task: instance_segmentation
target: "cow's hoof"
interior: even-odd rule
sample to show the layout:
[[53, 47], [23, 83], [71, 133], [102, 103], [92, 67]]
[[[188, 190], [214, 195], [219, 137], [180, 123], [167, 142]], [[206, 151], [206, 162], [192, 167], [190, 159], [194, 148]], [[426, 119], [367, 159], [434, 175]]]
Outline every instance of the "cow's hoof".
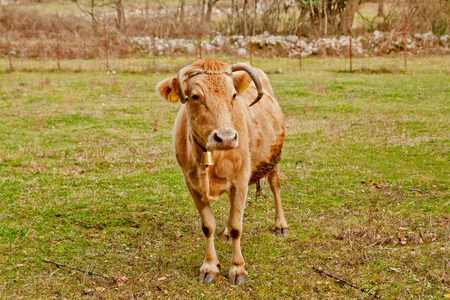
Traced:
[[204, 264], [201, 269], [200, 272], [198, 279], [198, 281], [208, 284], [210, 283], [218, 276], [219, 272], [220, 265], [218, 263], [217, 265], [211, 264]]
[[275, 235], [280, 237], [284, 237], [288, 236], [290, 232], [289, 229], [290, 228], [275, 228], [274, 233], [275, 231]]
[[201, 272], [199, 275], [198, 281], [202, 282], [206, 284], [208, 284], [212, 282], [218, 275], [218, 273], [207, 273]]
[[227, 231], [225, 231], [222, 236], [222, 241], [227, 244], [232, 244], [232, 240]]
[[230, 274], [229, 279], [229, 283], [236, 286], [245, 283], [247, 280], [247, 276], [248, 275], [244, 274], [239, 275], [235, 273], [234, 274]]
[[229, 279], [230, 284], [238, 286], [236, 285], [239, 285], [245, 283], [247, 280], [248, 273], [245, 270], [243, 265], [241, 266], [232, 265], [230, 266]]

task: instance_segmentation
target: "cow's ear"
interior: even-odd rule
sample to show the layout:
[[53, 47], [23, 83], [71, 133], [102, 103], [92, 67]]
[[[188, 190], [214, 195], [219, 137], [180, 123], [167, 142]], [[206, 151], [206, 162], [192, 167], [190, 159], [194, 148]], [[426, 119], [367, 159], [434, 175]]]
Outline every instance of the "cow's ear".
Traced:
[[178, 102], [180, 99], [178, 91], [177, 82], [177, 78], [169, 78], [162, 81], [157, 84], [156, 89], [161, 97], [168, 101], [169, 102]]
[[237, 72], [234, 72], [233, 75], [233, 82], [236, 90], [238, 94], [241, 93], [247, 89], [252, 81], [251, 77], [245, 72], [241, 71]]

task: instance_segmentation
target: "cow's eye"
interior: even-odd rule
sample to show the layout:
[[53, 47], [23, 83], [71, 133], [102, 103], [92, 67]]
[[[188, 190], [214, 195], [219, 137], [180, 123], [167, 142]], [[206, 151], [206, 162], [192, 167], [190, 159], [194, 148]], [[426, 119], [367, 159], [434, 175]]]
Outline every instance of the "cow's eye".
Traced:
[[233, 95], [233, 99], [235, 99], [237, 95], [235, 92]]
[[199, 98], [199, 96], [197, 95], [192, 95], [192, 99], [194, 100], [198, 100]]

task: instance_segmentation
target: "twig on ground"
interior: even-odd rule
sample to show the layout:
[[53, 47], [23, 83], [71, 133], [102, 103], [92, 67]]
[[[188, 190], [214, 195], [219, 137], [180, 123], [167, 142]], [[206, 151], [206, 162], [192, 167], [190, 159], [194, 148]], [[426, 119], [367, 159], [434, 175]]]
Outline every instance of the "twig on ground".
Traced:
[[65, 265], [61, 264], [45, 259], [43, 259], [45, 262], [50, 263], [55, 265], [59, 268], [62, 267], [62, 268], [66, 268], [79, 271], [90, 275], [99, 276], [110, 279], [115, 280], [115, 278], [113, 277], [102, 274], [95, 273], [90, 271], [84, 270], [78, 268]]
[[323, 274], [336, 280], [339, 282], [343, 283], [361, 291], [362, 292], [374, 297], [377, 298], [376, 294], [370, 293], [369, 291], [354, 284], [338, 277], [332, 274], [328, 273], [324, 271], [320, 268], [313, 266], [312, 268], [317, 272]]

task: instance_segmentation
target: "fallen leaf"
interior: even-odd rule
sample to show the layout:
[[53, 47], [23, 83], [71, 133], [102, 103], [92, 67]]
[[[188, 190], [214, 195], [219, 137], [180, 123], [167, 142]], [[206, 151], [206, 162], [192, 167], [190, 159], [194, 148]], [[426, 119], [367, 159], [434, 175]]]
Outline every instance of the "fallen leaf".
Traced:
[[121, 286], [125, 284], [125, 283], [129, 281], [129, 278], [125, 276], [120, 276], [117, 278], [117, 282], [119, 286]]
[[446, 298], [450, 298], [450, 294], [445, 294], [444, 297]]
[[167, 277], [165, 276], [158, 278], [158, 281], [162, 281], [167, 279]]
[[382, 188], [382, 186], [375, 183], [374, 182], [371, 186], [371, 188], [380, 189]]
[[400, 235], [399, 233], [398, 239], [400, 243], [400, 244], [405, 245], [407, 244], [407, 239], [405, 235], [404, 235], [402, 231]]
[[401, 273], [401, 269], [397, 268], [389, 267], [390, 270], [398, 273]]
[[90, 295], [94, 293], [95, 292], [94, 289], [86, 289], [88, 288], [84, 289], [84, 293], [88, 295]]
[[98, 292], [102, 292], [105, 291], [105, 288], [103, 287], [97, 287], [94, 289]]

